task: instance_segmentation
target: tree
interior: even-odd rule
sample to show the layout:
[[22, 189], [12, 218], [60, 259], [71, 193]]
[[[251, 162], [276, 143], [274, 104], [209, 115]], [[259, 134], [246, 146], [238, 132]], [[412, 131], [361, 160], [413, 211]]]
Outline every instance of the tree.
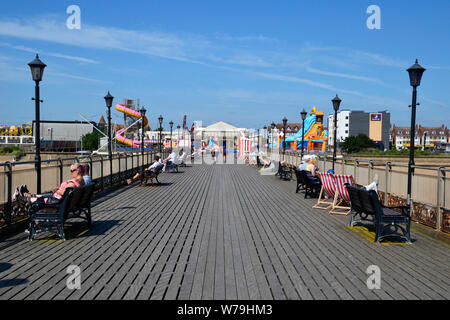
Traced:
[[344, 150], [348, 153], [354, 153], [359, 152], [365, 149], [370, 148], [374, 146], [374, 143], [367, 135], [363, 134], [358, 134], [358, 136], [351, 136], [347, 137], [343, 143], [341, 145]]
[[[94, 130], [93, 132], [82, 136], [82, 139], [83, 147], [91, 151], [97, 150], [99, 147], [99, 141], [102, 136], [97, 130]], [[104, 133], [106, 133], [106, 129], [102, 129], [104, 130], [100, 130]]]

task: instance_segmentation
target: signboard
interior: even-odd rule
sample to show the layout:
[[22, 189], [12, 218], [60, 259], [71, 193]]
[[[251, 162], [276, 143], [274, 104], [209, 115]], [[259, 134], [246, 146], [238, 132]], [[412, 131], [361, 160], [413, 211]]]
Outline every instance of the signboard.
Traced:
[[381, 121], [382, 119], [382, 114], [380, 113], [372, 113], [370, 114], [371, 118], [371, 121]]
[[374, 141], [382, 141], [382, 113], [370, 113], [369, 132], [369, 137]]

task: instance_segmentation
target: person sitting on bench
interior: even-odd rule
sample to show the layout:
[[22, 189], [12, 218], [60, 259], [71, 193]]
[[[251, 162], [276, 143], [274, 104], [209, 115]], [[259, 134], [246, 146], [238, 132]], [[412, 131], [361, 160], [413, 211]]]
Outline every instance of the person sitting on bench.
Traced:
[[311, 159], [308, 163], [306, 167], [306, 174], [309, 180], [313, 183], [320, 183], [320, 179], [318, 178], [317, 171], [319, 171], [319, 169], [317, 166], [317, 160], [313, 159]]
[[[155, 155], [155, 157], [154, 162], [144, 171], [150, 172], [155, 172], [156, 168], [164, 166], [159, 155]], [[142, 176], [138, 173], [132, 178], [127, 180], [127, 184], [130, 184], [135, 181], [139, 179]], [[144, 173], [145, 176], [145, 172]]]
[[27, 192], [22, 195], [22, 199], [31, 203], [40, 202], [51, 204], [54, 203], [59, 203], [61, 199], [65, 192], [66, 188], [74, 188], [79, 187], [85, 184], [83, 177], [84, 173], [84, 166], [78, 163], [71, 165], [70, 170], [72, 178], [63, 182], [60, 186], [53, 189], [51, 193], [41, 194], [32, 194]]
[[305, 171], [309, 161], [311, 160], [311, 156], [309, 155], [305, 155], [303, 158], [302, 162], [299, 166], [299, 171]]
[[[39, 195], [35, 195], [30, 193], [24, 193], [22, 196], [23, 200], [33, 204], [33, 205], [38, 207], [42, 204], [58, 204], [61, 200], [67, 188], [76, 188], [81, 186], [85, 184], [83, 179], [84, 171], [84, 166], [78, 163], [77, 163], [70, 166], [70, 171], [72, 175], [72, 179], [67, 180], [62, 183], [59, 187], [55, 187], [52, 191], [52, 193], [43, 194]], [[25, 229], [25, 233], [29, 233], [29, 229]], [[38, 222], [35, 223], [38, 225]]]
[[174, 165], [176, 161], [176, 157], [177, 157], [175, 152], [171, 148], [168, 150], [170, 154], [169, 155], [166, 159], [163, 160], [164, 163], [164, 167], [162, 171], [165, 172], [167, 167], [168, 166], [172, 166]]
[[83, 163], [84, 169], [84, 173], [83, 177], [85, 185], [87, 185], [93, 183], [92, 178], [90, 175], [90, 165], [87, 163]]

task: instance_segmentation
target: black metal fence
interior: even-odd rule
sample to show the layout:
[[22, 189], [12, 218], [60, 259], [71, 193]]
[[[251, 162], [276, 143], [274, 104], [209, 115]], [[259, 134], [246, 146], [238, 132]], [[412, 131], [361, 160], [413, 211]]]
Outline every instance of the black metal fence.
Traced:
[[[126, 183], [126, 180], [132, 177], [143, 168], [147, 166], [153, 161], [156, 151], [144, 152], [143, 158], [141, 153], [120, 153], [113, 155], [112, 160], [106, 155], [92, 155], [68, 158], [62, 158], [46, 160], [42, 161], [42, 176], [43, 174], [42, 190], [50, 190], [57, 186], [70, 177], [69, 167], [75, 163], [88, 163], [90, 167], [90, 174], [95, 185], [95, 193], [106, 191], [112, 188], [117, 188]], [[26, 204], [22, 201], [12, 200], [15, 186], [19, 186], [26, 183], [32, 193], [35, 186], [36, 177], [35, 161], [26, 161], [24, 162], [10, 162], [0, 163], [0, 235], [8, 231], [9, 227], [28, 218], [28, 214]], [[112, 163], [112, 172], [110, 172], [110, 160]]]

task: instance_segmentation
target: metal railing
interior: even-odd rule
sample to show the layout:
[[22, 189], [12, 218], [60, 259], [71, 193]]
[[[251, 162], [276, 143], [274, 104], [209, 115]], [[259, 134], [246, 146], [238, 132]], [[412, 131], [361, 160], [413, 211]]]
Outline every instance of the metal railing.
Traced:
[[[112, 172], [110, 172], [109, 157], [106, 155], [94, 155], [66, 158], [61, 158], [42, 161], [42, 190], [51, 190], [70, 177], [70, 166], [74, 163], [88, 163], [90, 166], [90, 174], [95, 185], [95, 192], [104, 191], [112, 187], [116, 187], [125, 183], [126, 179], [130, 178], [136, 174], [142, 168], [146, 167], [152, 162], [157, 151], [144, 152], [143, 158], [141, 152], [129, 153], [118, 153], [113, 155], [112, 160]], [[15, 186], [20, 186], [25, 183], [31, 192], [36, 189], [36, 178], [35, 161], [26, 161], [24, 162], [13, 162], [0, 163], [0, 235], [2, 230], [15, 223], [27, 218], [27, 211], [22, 202], [12, 200]]]
[[[412, 178], [412, 219], [415, 221], [443, 232], [450, 233], [450, 176], [448, 173], [450, 169], [442, 166], [438, 167], [415, 165]], [[360, 185], [367, 185], [372, 182], [375, 174], [378, 174], [379, 180], [378, 190], [382, 202], [386, 205], [406, 205], [407, 182], [408, 174], [407, 169], [409, 164], [405, 163], [395, 163], [388, 161], [378, 161], [357, 159], [342, 157], [335, 160], [335, 173], [342, 174], [352, 175], [355, 182]], [[284, 155], [273, 154], [271, 158], [274, 160], [284, 159], [291, 167], [297, 167], [301, 164], [300, 154], [288, 152]], [[332, 168], [332, 156], [323, 154], [318, 156], [318, 166], [321, 172], [326, 172]]]

